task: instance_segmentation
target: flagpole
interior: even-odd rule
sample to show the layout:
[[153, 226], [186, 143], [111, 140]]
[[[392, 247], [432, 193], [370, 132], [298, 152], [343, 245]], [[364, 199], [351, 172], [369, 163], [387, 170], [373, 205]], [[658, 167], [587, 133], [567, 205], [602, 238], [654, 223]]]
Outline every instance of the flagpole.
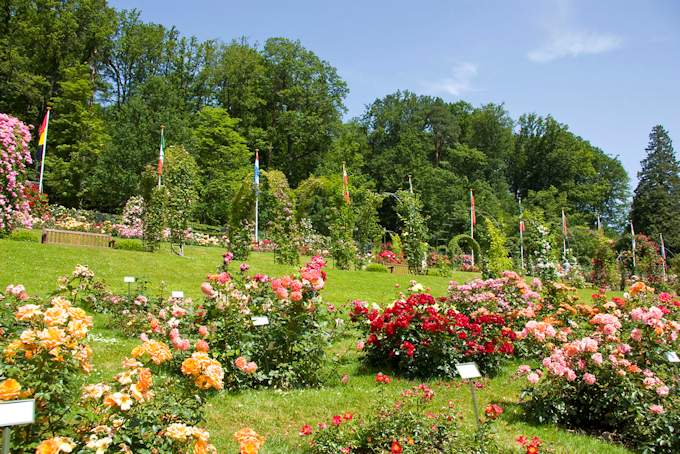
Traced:
[[525, 267], [524, 262], [524, 258], [523, 235], [524, 226], [523, 219], [523, 215], [521, 203], [521, 195], [518, 199], [519, 208], [520, 214], [520, 223], [519, 227], [520, 239], [520, 248], [521, 264], [521, 268], [523, 272]]
[[563, 260], [567, 261], [566, 260], [567, 255], [566, 248], [566, 238], [567, 232], [566, 221], [566, 217], [564, 211], [564, 209], [562, 209], [562, 213], [563, 233]]
[[[471, 188], [470, 191], [470, 235], [473, 240], [474, 240], [474, 210], [473, 193]], [[471, 254], [471, 262], [473, 268], [475, 265], [475, 261], [474, 248], [472, 245]]]
[[632, 250], [633, 268], [633, 272], [635, 275], [636, 269], [636, 250], [635, 252], [636, 246], [635, 234], [634, 229], [633, 223], [631, 220], [630, 224], [631, 228], [632, 242]]
[[160, 140], [161, 140], [159, 155], [158, 172], [158, 188], [162, 187], [161, 186], [161, 181], [162, 169], [164, 158], [164, 125], [160, 124], [161, 132], [161, 136]]
[[51, 108], [47, 106], [47, 118], [45, 130], [45, 139], [43, 143], [41, 162], [39, 182], [39, 193], [43, 194], [43, 187], [44, 165], [45, 161], [46, 147], [48, 135], [49, 121]]
[[259, 247], [259, 149], [256, 149], [255, 180], [256, 201], [255, 206], [255, 242]]
[[666, 273], [667, 261], [665, 247], [664, 241], [662, 233], [658, 234], [660, 235], [661, 250], [663, 262], [663, 280], [665, 283], [666, 279]]

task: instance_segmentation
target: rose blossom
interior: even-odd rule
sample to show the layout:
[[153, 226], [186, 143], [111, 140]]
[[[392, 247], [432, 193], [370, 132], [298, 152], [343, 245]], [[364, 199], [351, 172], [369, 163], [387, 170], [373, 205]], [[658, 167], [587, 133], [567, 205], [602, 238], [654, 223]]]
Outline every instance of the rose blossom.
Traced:
[[583, 381], [589, 385], [591, 385], [595, 383], [596, 382], [596, 378], [593, 374], [587, 373], [583, 375]]
[[539, 380], [539, 376], [535, 373], [531, 373], [527, 376], [527, 380], [532, 384], [536, 384]]
[[651, 405], [649, 407], [650, 412], [657, 415], [662, 414], [666, 411], [664, 409], [661, 405], [655, 404]]

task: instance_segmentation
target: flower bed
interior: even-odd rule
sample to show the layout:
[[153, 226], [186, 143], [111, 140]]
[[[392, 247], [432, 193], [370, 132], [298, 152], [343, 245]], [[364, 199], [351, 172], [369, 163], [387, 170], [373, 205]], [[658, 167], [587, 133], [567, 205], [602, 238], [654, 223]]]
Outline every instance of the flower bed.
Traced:
[[366, 352], [365, 359], [371, 365], [392, 367], [408, 376], [426, 377], [439, 375], [452, 377], [456, 375], [454, 364], [465, 361], [476, 361], [485, 373], [492, 374], [497, 370], [502, 359], [513, 355], [515, 335], [504, 316], [484, 309], [467, 314], [461, 311], [445, 297], [437, 301], [429, 293], [413, 293], [397, 300], [382, 310], [376, 305], [370, 306], [361, 300], [353, 302], [349, 317], [358, 324], [367, 337], [358, 346]]
[[[521, 367], [518, 373], [526, 376], [531, 386], [526, 389], [526, 414], [541, 422], [548, 422], [590, 430], [615, 432], [626, 442], [645, 452], [679, 452], [680, 440], [675, 432], [680, 425], [680, 398], [677, 392], [680, 378], [676, 365], [668, 362], [666, 352], [678, 350], [680, 301], [665, 293], [657, 295], [642, 283], [633, 285], [629, 297], [608, 302], [597, 294], [593, 311], [572, 313], [569, 328], [553, 327], [550, 323], [530, 321], [524, 331], [525, 335], [534, 336], [543, 347], [545, 354], [540, 368], [534, 369], [527, 365]], [[543, 334], [536, 337], [537, 330]]]

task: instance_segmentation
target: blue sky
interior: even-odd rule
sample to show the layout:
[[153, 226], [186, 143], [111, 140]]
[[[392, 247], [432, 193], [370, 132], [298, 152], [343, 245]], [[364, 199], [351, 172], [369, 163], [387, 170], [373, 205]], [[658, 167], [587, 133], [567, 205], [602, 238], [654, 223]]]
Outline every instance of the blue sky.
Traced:
[[680, 2], [672, 0], [628, 1], [547, 0], [543, 1], [434, 1], [371, 0], [353, 1], [190, 0], [110, 0], [114, 8], [140, 8], [144, 20], [175, 26], [183, 33], [204, 39], [215, 38], [226, 41], [243, 36], [260, 43], [275, 35], [300, 40], [304, 46], [331, 63], [348, 83], [350, 93], [347, 99], [348, 117], [359, 115], [371, 101], [401, 88], [450, 100], [463, 99], [475, 105], [491, 102], [503, 103], [514, 119], [523, 113], [552, 114], [558, 121], [568, 124], [572, 131], [614, 156], [619, 156], [634, 182], [652, 126], [661, 123], [670, 131], [676, 153], [680, 155]]

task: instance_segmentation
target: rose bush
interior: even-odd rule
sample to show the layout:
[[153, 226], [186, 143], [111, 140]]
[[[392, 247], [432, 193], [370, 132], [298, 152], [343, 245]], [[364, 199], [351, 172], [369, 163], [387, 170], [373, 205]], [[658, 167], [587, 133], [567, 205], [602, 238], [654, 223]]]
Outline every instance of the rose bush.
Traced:
[[27, 229], [31, 227], [30, 207], [27, 195], [30, 190], [25, 181], [26, 169], [32, 162], [28, 145], [31, 139], [28, 126], [16, 118], [6, 114], [0, 113], [0, 235], [11, 232], [18, 225], [24, 225]]
[[364, 301], [353, 301], [349, 317], [357, 323], [366, 336], [364, 345], [365, 359], [371, 365], [393, 367], [406, 375], [423, 377], [440, 375], [451, 377], [455, 375], [455, 363], [475, 360], [484, 372], [491, 374], [497, 370], [503, 358], [513, 356], [515, 335], [504, 316], [476, 306], [479, 310], [464, 312], [452, 303], [453, 299], [441, 298], [438, 302], [429, 293], [413, 293], [402, 297], [383, 309], [376, 305], [370, 306]]
[[680, 383], [677, 368], [666, 359], [666, 352], [678, 350], [680, 303], [677, 298], [665, 293], [655, 295], [653, 290], [641, 282], [635, 284], [626, 298], [617, 298], [609, 302], [598, 294], [592, 310], [571, 313], [571, 327], [558, 328], [544, 322], [530, 321], [525, 328], [524, 335], [536, 337], [535, 333], [540, 332], [539, 340], [545, 352], [541, 368], [533, 369], [527, 365], [521, 367], [519, 373], [526, 376], [530, 384], [525, 393], [526, 399], [524, 405], [527, 415], [539, 421], [592, 430], [615, 432], [626, 442], [645, 452], [679, 452], [680, 442], [675, 432], [680, 423], [680, 400], [677, 390]]

